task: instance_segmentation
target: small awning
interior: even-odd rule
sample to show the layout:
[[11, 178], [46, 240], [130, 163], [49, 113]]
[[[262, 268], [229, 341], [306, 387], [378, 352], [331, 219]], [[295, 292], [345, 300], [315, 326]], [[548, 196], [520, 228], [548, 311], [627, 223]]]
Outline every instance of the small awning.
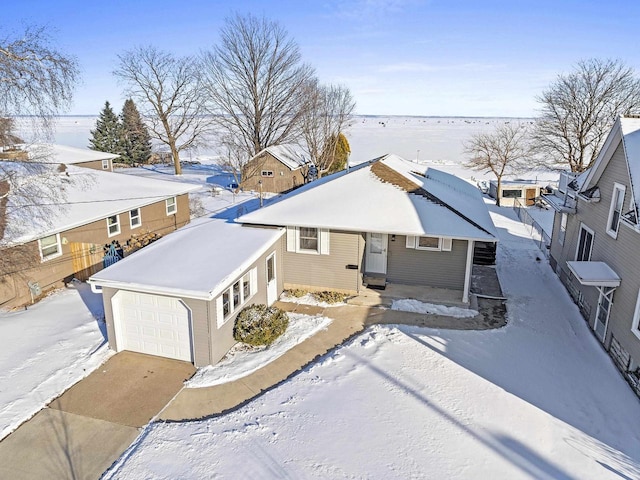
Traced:
[[620, 277], [605, 262], [597, 261], [568, 261], [567, 264], [571, 271], [582, 285], [601, 287], [618, 287], [621, 281]]

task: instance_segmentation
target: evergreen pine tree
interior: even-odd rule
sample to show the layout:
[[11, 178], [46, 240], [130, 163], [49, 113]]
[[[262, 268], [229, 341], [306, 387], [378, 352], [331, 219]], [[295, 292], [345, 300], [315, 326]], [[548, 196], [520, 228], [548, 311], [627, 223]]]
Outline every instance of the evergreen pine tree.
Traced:
[[143, 121], [137, 108], [132, 99], [127, 99], [124, 104], [121, 115], [122, 129], [122, 159], [125, 163], [134, 164], [146, 163], [151, 155], [151, 139], [147, 128]]
[[122, 154], [121, 137], [122, 127], [117, 116], [113, 111], [108, 101], [106, 101], [105, 106], [101, 112], [96, 123], [96, 128], [90, 131], [92, 136], [89, 140], [90, 145], [89, 148], [95, 150], [109, 153], [118, 154]]
[[351, 152], [349, 143], [346, 137], [343, 133], [339, 133], [335, 146], [334, 157], [330, 167], [327, 173], [334, 173], [338, 171], [343, 170], [346, 168], [349, 156]]

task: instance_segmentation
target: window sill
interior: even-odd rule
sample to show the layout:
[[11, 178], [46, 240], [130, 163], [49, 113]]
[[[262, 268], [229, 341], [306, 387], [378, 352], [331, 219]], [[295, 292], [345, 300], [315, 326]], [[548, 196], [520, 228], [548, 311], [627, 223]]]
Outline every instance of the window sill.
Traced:
[[41, 263], [44, 263], [48, 261], [59, 257], [63, 255], [62, 251], [57, 253], [53, 254], [43, 257], [41, 254]]

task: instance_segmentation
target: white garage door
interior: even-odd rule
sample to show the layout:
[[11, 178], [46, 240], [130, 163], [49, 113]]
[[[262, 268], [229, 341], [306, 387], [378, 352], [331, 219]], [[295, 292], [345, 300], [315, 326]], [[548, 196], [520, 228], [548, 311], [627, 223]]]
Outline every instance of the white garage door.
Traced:
[[185, 305], [178, 299], [163, 296], [123, 291], [119, 291], [112, 299], [114, 319], [114, 325], [118, 350], [127, 350], [165, 357], [188, 361], [192, 361], [192, 354], [189, 312]]

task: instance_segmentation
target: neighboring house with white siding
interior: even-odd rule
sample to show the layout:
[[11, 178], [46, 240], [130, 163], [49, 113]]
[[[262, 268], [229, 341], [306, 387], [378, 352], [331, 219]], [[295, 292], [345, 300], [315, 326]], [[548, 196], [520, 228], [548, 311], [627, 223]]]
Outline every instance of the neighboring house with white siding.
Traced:
[[233, 345], [233, 324], [238, 311], [252, 303], [273, 304], [286, 287], [358, 293], [371, 284], [383, 288], [388, 283], [423, 286], [451, 290], [463, 304], [468, 302], [475, 247], [477, 243], [496, 245], [497, 234], [479, 190], [457, 177], [404, 160], [394, 155], [389, 155], [303, 186], [265, 207], [243, 216], [231, 223], [216, 219], [203, 219], [92, 276], [89, 282], [102, 289], [110, 344], [115, 350], [131, 350], [190, 361], [198, 366], [217, 363]]
[[593, 166], [578, 176], [560, 182], [561, 188], [556, 195], [546, 197], [556, 211], [550, 253], [550, 263], [565, 285], [594, 333], [632, 385], [636, 386], [640, 377], [640, 228], [638, 221], [638, 209], [640, 205], [640, 116], [623, 116], [615, 122]]

